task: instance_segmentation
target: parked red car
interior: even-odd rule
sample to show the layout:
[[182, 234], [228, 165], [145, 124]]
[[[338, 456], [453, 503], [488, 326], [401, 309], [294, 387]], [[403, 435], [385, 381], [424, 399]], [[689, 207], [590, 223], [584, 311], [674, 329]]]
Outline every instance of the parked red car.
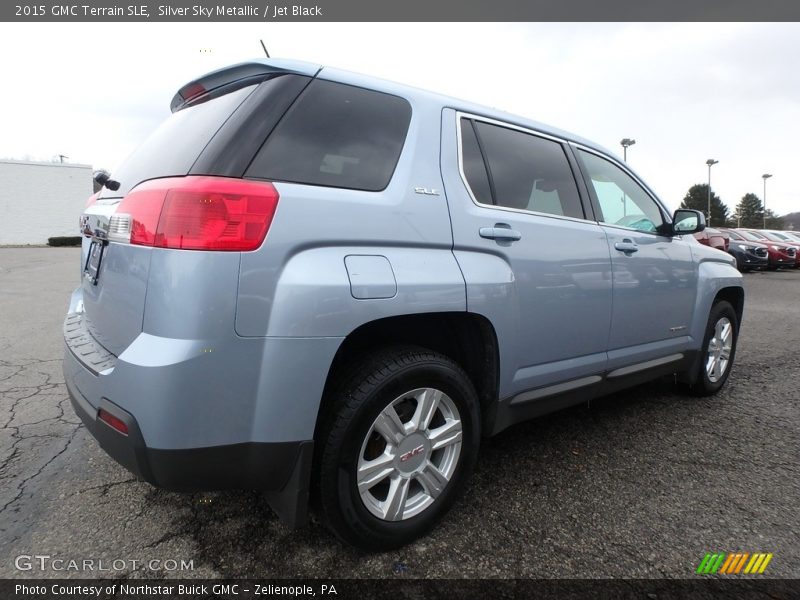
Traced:
[[774, 270], [781, 267], [788, 268], [793, 268], [797, 266], [797, 248], [790, 244], [772, 240], [764, 234], [756, 230], [746, 229], [736, 229], [742, 236], [751, 241], [763, 243], [767, 245], [769, 256], [769, 268]]
[[783, 232], [771, 230], [758, 230], [758, 233], [765, 236], [771, 241], [788, 244], [794, 246], [797, 255], [796, 268], [800, 268], [800, 240]]
[[694, 234], [694, 237], [702, 244], [728, 253], [730, 237], [727, 232], [712, 228], [707, 227], [702, 231]]

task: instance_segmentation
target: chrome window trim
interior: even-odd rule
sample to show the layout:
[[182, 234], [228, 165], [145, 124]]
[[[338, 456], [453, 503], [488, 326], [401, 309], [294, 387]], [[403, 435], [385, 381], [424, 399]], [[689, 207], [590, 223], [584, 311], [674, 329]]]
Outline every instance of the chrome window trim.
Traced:
[[[463, 163], [463, 148], [460, 122], [462, 118], [472, 120], [481, 121], [489, 124], [519, 131], [527, 134], [557, 142], [562, 146], [569, 143], [567, 140], [510, 123], [455, 109], [455, 123], [457, 142], [458, 164], [459, 174], [471, 200], [477, 207], [496, 210], [518, 214], [538, 216], [582, 223], [597, 223], [593, 218], [581, 218], [529, 210], [518, 209], [491, 204], [491, 205], [478, 202], [464, 172]], [[576, 180], [576, 190], [581, 203], [581, 207], [584, 208], [584, 199], [580, 192], [580, 188]], [[565, 151], [565, 158], [568, 167], [575, 177], [572, 167]]]

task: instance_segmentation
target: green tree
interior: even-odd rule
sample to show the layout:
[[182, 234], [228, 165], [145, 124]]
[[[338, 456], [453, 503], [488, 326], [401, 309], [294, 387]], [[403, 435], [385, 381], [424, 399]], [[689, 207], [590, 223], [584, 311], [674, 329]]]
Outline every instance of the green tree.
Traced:
[[709, 220], [708, 213], [708, 192], [709, 188], [708, 184], [695, 184], [689, 189], [680, 206], [682, 208], [694, 209], [702, 212], [706, 217], [708, 224], [714, 226], [723, 226], [727, 221], [729, 212], [728, 208], [712, 190], [711, 195], [711, 215]]
[[783, 218], [775, 214], [771, 209], [766, 209], [766, 229], [782, 230], [785, 229], [785, 224]]
[[756, 195], [752, 193], [747, 193], [742, 198], [736, 208], [736, 216], [737, 222], [739, 227], [762, 228], [764, 223], [764, 213], [763, 204], [760, 198]]

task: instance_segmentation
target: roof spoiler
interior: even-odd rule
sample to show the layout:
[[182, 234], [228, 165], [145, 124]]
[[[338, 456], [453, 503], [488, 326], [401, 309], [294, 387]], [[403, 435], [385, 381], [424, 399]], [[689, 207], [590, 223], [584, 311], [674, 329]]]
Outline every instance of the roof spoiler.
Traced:
[[322, 66], [296, 61], [272, 59], [268, 60], [257, 60], [241, 63], [214, 71], [190, 82], [180, 88], [173, 98], [170, 104], [170, 109], [173, 113], [179, 111], [198, 98], [214, 91], [231, 86], [236, 88], [253, 83], [257, 83], [277, 74], [289, 73], [300, 74], [314, 77], [321, 70]]

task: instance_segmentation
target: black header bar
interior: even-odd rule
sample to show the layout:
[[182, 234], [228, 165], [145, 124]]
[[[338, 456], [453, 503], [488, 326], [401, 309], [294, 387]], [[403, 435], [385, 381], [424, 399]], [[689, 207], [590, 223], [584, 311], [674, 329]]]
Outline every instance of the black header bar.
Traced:
[[278, 0], [217, 2], [206, 0], [172, 1], [167, 0], [87, 1], [71, 3], [67, 0], [35, 0], [28, 2], [0, 2], [0, 21], [19, 22], [267, 22], [285, 21], [328, 22], [573, 22], [755, 21], [759, 22], [800, 21], [800, 2], [789, 0], [679, 0], [666, 1], [646, 0], [327, 0]]

